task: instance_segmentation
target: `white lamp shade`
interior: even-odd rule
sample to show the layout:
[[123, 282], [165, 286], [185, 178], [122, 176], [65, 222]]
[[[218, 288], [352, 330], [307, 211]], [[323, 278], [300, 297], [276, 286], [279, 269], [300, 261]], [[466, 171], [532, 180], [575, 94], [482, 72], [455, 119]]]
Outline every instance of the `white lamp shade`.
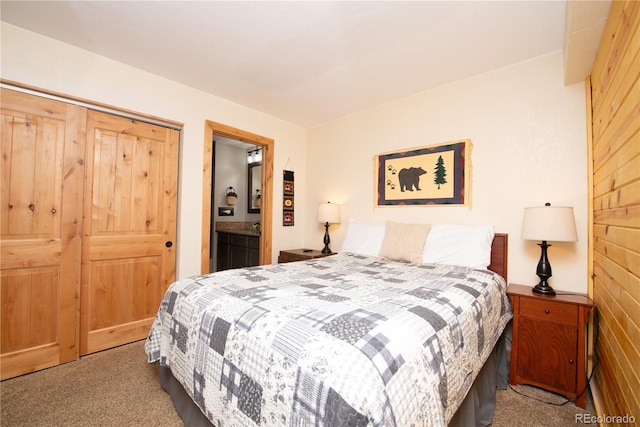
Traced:
[[322, 203], [318, 205], [317, 216], [317, 221], [324, 224], [325, 223], [336, 224], [340, 223], [340, 209], [339, 205], [335, 204], [327, 203]]
[[577, 241], [577, 231], [572, 207], [541, 206], [543, 207], [531, 207], [525, 208], [522, 227], [522, 238], [527, 240], [550, 241]]

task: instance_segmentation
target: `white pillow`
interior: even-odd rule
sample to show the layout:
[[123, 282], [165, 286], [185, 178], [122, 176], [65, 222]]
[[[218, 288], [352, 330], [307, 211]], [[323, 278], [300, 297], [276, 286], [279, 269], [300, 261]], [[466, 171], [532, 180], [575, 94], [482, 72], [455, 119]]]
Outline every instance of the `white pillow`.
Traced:
[[427, 237], [423, 253], [422, 263], [444, 264], [486, 269], [491, 261], [491, 247], [494, 235], [494, 226], [439, 225], [433, 224]]
[[340, 252], [349, 252], [361, 255], [370, 256], [378, 256], [381, 248], [385, 233], [385, 223], [369, 223], [359, 222], [353, 219], [350, 219], [346, 234]]

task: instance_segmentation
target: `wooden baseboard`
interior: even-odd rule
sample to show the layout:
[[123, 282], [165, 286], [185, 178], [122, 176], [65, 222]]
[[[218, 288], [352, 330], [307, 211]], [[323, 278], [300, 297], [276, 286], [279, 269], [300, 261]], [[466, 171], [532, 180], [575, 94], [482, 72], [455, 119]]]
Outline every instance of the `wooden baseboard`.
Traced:
[[[591, 415], [598, 416], [603, 413], [602, 406], [602, 400], [600, 391], [598, 385], [596, 381], [591, 381], [589, 388], [590, 388], [593, 405], [594, 412], [596, 413]], [[602, 427], [605, 425], [599, 422], [599, 426]]]

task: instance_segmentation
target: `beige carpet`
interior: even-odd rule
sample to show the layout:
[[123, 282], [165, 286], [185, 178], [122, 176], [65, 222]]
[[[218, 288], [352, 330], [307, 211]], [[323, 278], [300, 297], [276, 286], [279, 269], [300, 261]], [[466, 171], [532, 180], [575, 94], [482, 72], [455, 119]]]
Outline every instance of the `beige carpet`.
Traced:
[[[147, 365], [143, 342], [137, 342], [82, 358], [78, 361], [1, 382], [0, 413], [0, 425], [7, 426], [181, 426], [182, 422], [177, 415], [170, 398], [160, 387], [156, 365]], [[575, 425], [575, 414], [585, 412], [571, 404], [553, 406], [522, 396], [511, 390], [498, 391], [496, 412], [492, 426], [500, 427], [523, 426], [544, 426], [549, 427]], [[531, 387], [517, 386], [517, 390], [548, 401], [563, 402], [563, 398]]]

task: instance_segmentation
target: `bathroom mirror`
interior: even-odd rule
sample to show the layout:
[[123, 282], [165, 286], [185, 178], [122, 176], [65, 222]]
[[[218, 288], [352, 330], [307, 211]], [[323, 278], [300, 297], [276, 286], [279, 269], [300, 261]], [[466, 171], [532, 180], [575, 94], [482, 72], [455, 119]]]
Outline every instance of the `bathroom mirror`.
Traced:
[[248, 166], [248, 187], [247, 191], [248, 203], [247, 202], [248, 209], [248, 213], [260, 213], [261, 199], [261, 187], [262, 167], [261, 163], [253, 163]]

